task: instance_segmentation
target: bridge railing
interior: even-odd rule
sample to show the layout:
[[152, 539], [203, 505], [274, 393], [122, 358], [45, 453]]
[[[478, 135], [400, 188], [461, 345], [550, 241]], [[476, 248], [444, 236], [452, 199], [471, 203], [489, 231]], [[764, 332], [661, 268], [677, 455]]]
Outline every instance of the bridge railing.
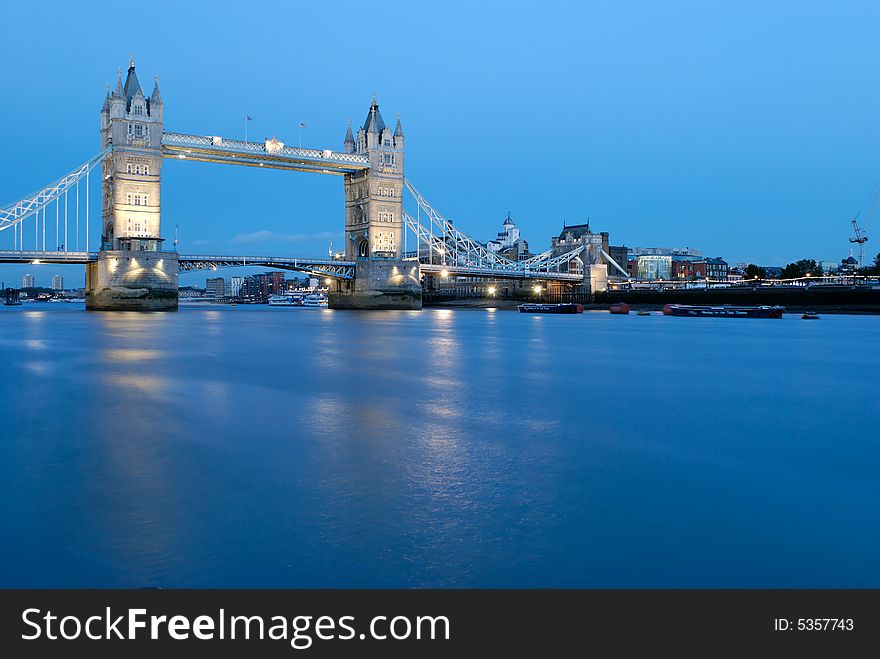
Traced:
[[211, 152], [224, 153], [236, 152], [245, 155], [252, 155], [275, 159], [288, 158], [294, 160], [308, 160], [318, 162], [331, 161], [366, 167], [370, 165], [369, 159], [366, 155], [332, 151], [328, 149], [322, 150], [283, 145], [276, 150], [267, 149], [266, 143], [237, 140], [214, 136], [201, 136], [170, 132], [165, 132], [162, 137], [163, 146], [182, 148], [195, 148]]
[[0, 263], [30, 263], [36, 265], [43, 263], [62, 264], [66, 263], [77, 264], [82, 264], [97, 260], [98, 256], [98, 252], [74, 251], [17, 250], [0, 250]]

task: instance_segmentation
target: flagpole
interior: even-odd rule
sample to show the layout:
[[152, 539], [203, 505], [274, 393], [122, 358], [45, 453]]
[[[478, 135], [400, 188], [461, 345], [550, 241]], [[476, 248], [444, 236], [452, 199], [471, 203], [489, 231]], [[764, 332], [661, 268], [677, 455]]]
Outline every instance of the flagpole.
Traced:
[[245, 142], [248, 143], [248, 119], [246, 114], [245, 123]]

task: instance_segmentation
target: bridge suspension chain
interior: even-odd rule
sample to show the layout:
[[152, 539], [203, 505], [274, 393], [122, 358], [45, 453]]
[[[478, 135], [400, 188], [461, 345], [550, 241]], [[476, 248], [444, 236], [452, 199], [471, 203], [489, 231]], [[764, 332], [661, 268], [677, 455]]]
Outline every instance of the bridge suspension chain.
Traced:
[[[428, 244], [441, 258], [445, 257], [448, 250], [452, 255], [444, 260], [451, 265], [456, 265], [476, 267], [491, 267], [514, 268], [516, 263], [488, 250], [478, 242], [456, 228], [451, 221], [440, 214], [416, 189], [408, 179], [404, 179], [404, 183], [421, 209], [427, 214], [430, 223], [439, 230], [440, 235], [436, 237], [430, 229], [426, 232], [430, 237]], [[418, 235], [426, 230], [420, 226], [418, 232], [414, 227], [416, 223], [411, 216], [405, 214], [405, 220], [412, 230]]]
[[110, 152], [111, 148], [109, 147], [102, 152], [63, 177], [36, 192], [10, 204], [0, 207], [0, 231], [8, 229], [44, 209], [51, 203], [60, 199], [65, 193], [74, 188], [79, 181], [85, 179], [90, 171], [102, 161]]
[[550, 250], [521, 261], [513, 261], [490, 251], [484, 246], [456, 228], [451, 221], [443, 216], [420, 194], [409, 180], [405, 179], [404, 184], [416, 201], [419, 207], [429, 218], [429, 226], [425, 227], [408, 213], [403, 213], [404, 224], [415, 234], [419, 242], [428, 246], [430, 257], [436, 255], [440, 261], [439, 265], [456, 266], [468, 268], [477, 268], [511, 274], [521, 272], [555, 272], [562, 265], [580, 257], [586, 246], [581, 245], [565, 253], [554, 256], [554, 250]]

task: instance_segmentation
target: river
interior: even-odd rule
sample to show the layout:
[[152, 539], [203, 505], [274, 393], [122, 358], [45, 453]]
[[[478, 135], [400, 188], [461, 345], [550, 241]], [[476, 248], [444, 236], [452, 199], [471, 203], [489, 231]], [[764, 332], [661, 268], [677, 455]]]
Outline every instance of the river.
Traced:
[[239, 306], [183, 309], [176, 313], [86, 313], [80, 305], [31, 304], [0, 310], [0, 384], [3, 394], [0, 452], [0, 587], [880, 587], [879, 479], [880, 316], [828, 315], [809, 323], [794, 314], [775, 320], [615, 316], [599, 311], [576, 316], [542, 316], [487, 309], [360, 312]]

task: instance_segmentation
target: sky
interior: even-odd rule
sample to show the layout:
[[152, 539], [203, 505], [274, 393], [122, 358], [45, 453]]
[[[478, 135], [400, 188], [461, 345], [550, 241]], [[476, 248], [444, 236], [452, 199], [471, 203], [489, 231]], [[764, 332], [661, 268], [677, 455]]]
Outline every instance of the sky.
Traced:
[[[0, 166], [0, 205], [10, 203], [73, 169], [99, 151], [99, 113], [105, 89], [133, 51], [140, 83], [150, 92], [159, 73], [167, 130], [242, 139], [247, 114], [250, 140], [275, 136], [287, 142], [305, 146], [341, 150], [348, 118], [361, 125], [375, 93], [387, 124], [400, 113], [406, 136], [406, 175], [430, 202], [476, 240], [492, 239], [509, 211], [534, 252], [545, 248], [564, 225], [589, 221], [595, 231], [609, 231], [612, 245], [692, 247], [729, 261], [779, 265], [801, 258], [838, 261], [849, 254], [850, 222], [880, 182], [880, 86], [878, 82], [880, 4], [876, 0], [827, 2], [730, 0], [469, 2], [212, 2], [82, 3], [4, 1], [4, 37], [0, 42], [0, 141], [5, 155]], [[165, 160], [162, 183], [162, 234], [171, 241], [178, 225], [181, 253], [319, 256], [342, 246], [345, 215], [340, 177]], [[46, 286], [54, 272], [64, 273], [67, 285], [83, 285], [83, 267], [0, 266], [0, 279], [17, 283], [26, 269]], [[181, 285], [202, 283], [202, 273], [181, 276]], [[11, 248], [11, 230], [0, 235], [0, 249]], [[94, 215], [91, 237], [95, 248], [101, 220]], [[866, 225], [869, 237], [879, 224], [874, 219]]]

